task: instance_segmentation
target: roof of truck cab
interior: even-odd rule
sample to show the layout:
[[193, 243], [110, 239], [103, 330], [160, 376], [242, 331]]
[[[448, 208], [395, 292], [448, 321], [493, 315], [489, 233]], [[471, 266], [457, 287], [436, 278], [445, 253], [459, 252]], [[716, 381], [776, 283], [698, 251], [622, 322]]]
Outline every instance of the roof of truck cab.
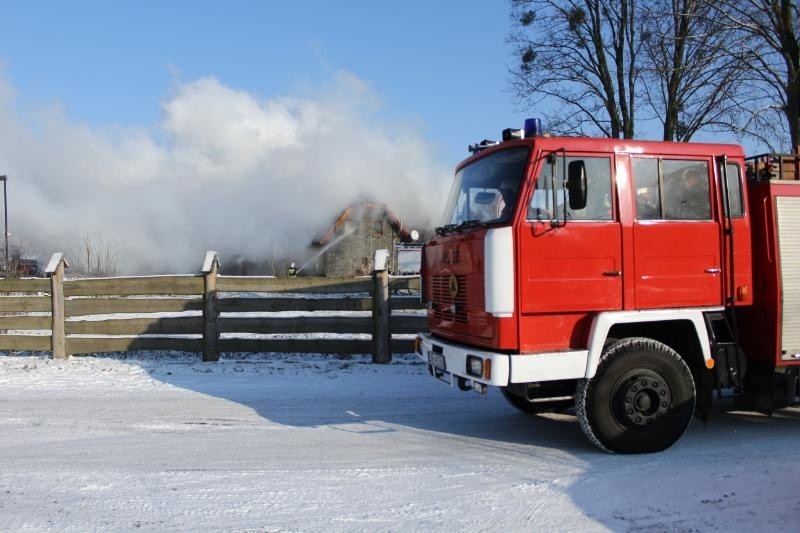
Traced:
[[460, 168], [491, 153], [517, 146], [533, 145], [536, 150], [554, 151], [564, 148], [574, 152], [595, 152], [656, 155], [671, 156], [707, 156], [724, 155], [740, 157], [744, 157], [744, 152], [741, 146], [736, 144], [657, 141], [645, 140], [580, 137], [562, 137], [540, 136], [526, 139], [505, 141], [484, 149], [461, 162], [456, 168]]

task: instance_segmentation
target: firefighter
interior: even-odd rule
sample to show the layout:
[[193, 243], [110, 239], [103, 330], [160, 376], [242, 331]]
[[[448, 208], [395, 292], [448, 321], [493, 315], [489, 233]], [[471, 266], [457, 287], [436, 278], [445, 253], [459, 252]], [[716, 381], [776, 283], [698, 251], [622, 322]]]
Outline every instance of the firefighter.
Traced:
[[288, 277], [296, 277], [297, 275], [297, 270], [294, 262], [291, 262], [288, 268], [287, 273]]
[[511, 179], [506, 179], [499, 185], [499, 190], [502, 200], [502, 208], [498, 218], [502, 221], [508, 220], [512, 215], [516, 202], [519, 186], [519, 182]]
[[702, 169], [694, 168], [689, 168], [683, 172], [679, 184], [679, 188], [675, 215], [680, 219], [691, 220], [704, 220], [710, 218], [710, 209], [708, 187], [708, 176], [703, 174]]

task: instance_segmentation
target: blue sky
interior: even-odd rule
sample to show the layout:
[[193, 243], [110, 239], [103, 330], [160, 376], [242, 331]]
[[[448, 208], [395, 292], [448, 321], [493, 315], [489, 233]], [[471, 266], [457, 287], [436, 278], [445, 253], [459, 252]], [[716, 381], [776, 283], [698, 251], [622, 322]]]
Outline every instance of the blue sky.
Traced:
[[390, 2], [361, 0], [284, 2], [272, 1], [150, 1], [139, 2], [98, 1], [5, 3], [0, 38], [0, 55], [6, 80], [15, 88], [18, 111], [32, 114], [44, 106], [59, 105], [70, 119], [94, 125], [151, 126], [159, 121], [162, 103], [178, 82], [213, 76], [224, 84], [264, 99], [280, 95], [302, 95], [327, 82], [339, 70], [349, 71], [367, 83], [382, 103], [379, 114], [388, 121], [414, 121], [434, 146], [441, 163], [450, 167], [467, 155], [467, 144], [485, 138], [496, 138], [502, 128], [521, 124], [526, 113], [516, 111], [506, 83], [511, 48], [504, 41], [510, 25], [506, 0], [474, 1], [456, 0]]
[[350, 202], [363, 200], [385, 202], [402, 218], [420, 228], [437, 224], [456, 163], [468, 156], [467, 145], [486, 138], [498, 138], [503, 127], [521, 126], [527, 113], [515, 112], [512, 95], [507, 91], [509, 11], [507, 0], [307, 1], [79, 1], [3, 2], [0, 30], [0, 173], [9, 175], [9, 218], [13, 244], [46, 258], [57, 250], [69, 254], [88, 235], [115, 243], [123, 272], [189, 272], [208, 249], [257, 257], [278, 249], [299, 259], [303, 248], [327, 228]]

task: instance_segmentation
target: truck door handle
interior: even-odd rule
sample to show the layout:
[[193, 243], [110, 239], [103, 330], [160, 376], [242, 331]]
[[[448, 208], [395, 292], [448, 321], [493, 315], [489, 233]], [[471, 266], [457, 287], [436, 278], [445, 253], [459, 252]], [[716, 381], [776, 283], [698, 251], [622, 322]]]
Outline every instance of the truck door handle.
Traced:
[[622, 271], [605, 271], [607, 272], [603, 272], [603, 276], [612, 277], [620, 276], [622, 275]]
[[709, 268], [705, 269], [705, 272], [711, 274], [716, 274], [721, 273], [721, 269], [719, 268]]

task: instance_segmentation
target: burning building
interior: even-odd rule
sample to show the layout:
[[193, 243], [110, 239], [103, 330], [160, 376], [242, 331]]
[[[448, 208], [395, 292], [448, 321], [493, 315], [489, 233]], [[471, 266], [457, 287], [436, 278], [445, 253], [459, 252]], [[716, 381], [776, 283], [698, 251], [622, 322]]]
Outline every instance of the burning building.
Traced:
[[418, 245], [414, 244], [418, 237], [415, 232], [408, 229], [403, 223], [385, 204], [362, 203], [351, 206], [344, 210], [325, 234], [312, 242], [312, 247], [318, 249], [317, 274], [333, 277], [342, 277], [366, 275], [372, 272], [375, 250], [385, 249], [390, 250], [389, 271], [398, 272], [397, 246], [401, 246], [405, 251]]

